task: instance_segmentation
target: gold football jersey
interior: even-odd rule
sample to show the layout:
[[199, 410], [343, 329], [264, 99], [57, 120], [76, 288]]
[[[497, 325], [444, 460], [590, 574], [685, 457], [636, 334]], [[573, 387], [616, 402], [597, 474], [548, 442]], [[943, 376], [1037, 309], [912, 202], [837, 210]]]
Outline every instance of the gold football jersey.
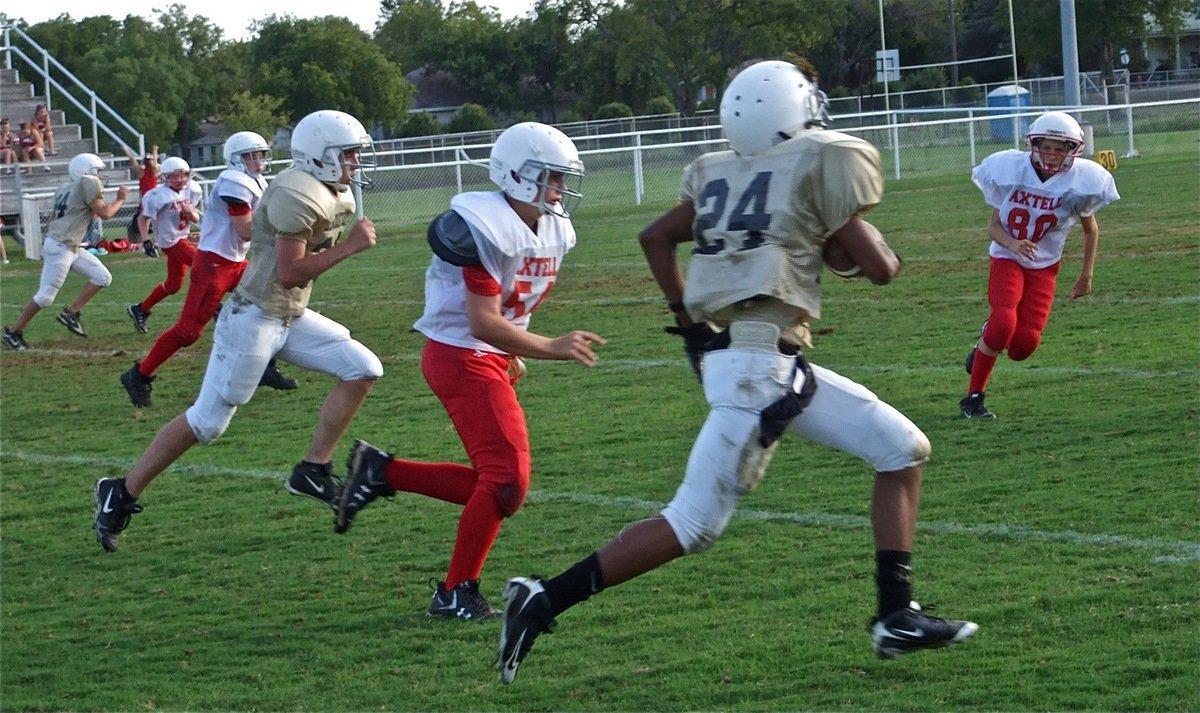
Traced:
[[237, 288], [238, 294], [262, 308], [266, 314], [280, 318], [300, 316], [308, 306], [313, 281], [299, 287], [285, 288], [279, 281], [276, 268], [276, 241], [292, 239], [305, 240], [307, 254], [318, 252], [334, 245], [347, 219], [355, 210], [354, 200], [347, 187], [335, 188], [320, 181], [301, 169], [289, 168], [278, 175], [265, 191], [254, 214], [248, 265]]
[[87, 175], [60, 187], [54, 196], [53, 217], [46, 228], [46, 236], [73, 248], [78, 247], [85, 236], [94, 216], [91, 204], [99, 197], [103, 197], [103, 183], [96, 175]]
[[820, 318], [820, 278], [823, 242], [857, 213], [864, 213], [882, 200], [883, 184], [878, 152], [869, 142], [834, 130], [807, 131], [758, 155], [743, 157], [730, 150], [705, 154], [686, 167], [681, 184], [681, 198], [695, 205], [696, 217], [693, 228], [696, 243], [688, 270], [684, 304], [693, 318], [706, 318], [724, 327], [735, 319], [751, 318], [767, 320], [780, 327], [789, 341], [807, 344], [807, 321]]

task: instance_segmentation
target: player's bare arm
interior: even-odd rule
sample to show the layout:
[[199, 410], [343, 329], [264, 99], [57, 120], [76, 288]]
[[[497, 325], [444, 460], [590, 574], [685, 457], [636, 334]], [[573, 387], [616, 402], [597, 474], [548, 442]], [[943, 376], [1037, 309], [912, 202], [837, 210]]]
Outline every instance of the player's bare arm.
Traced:
[[99, 196], [92, 201], [90, 206], [95, 216], [103, 220], [111, 219], [116, 214], [123, 204], [129, 190], [127, 186], [120, 186], [117, 190], [115, 198], [111, 203], [105, 204], [102, 196]]
[[1083, 262], [1079, 276], [1072, 288], [1071, 299], [1075, 300], [1092, 292], [1092, 282], [1099, 238], [1099, 226], [1096, 217], [1092, 216], [1081, 216], [1080, 223], [1083, 233]]
[[[673, 208], [641, 231], [639, 241], [651, 271], [668, 304], [678, 304], [684, 299], [685, 278], [676, 256], [677, 244], [692, 241], [692, 227], [695, 217], [695, 210], [692, 202], [684, 202]], [[691, 319], [684, 313], [680, 313], [680, 319], [689, 324]]]
[[507, 353], [530, 358], [553, 360], [574, 360], [588, 367], [594, 366], [599, 359], [591, 346], [607, 344], [606, 340], [598, 335], [584, 330], [575, 330], [557, 338], [551, 338], [529, 332], [513, 325], [502, 315], [500, 295], [480, 295], [466, 291], [466, 309], [473, 336]]
[[376, 241], [375, 229], [372, 220], [364, 218], [356, 222], [347, 236], [328, 249], [315, 253], [307, 254], [305, 236], [280, 236], [276, 243], [276, 270], [281, 284], [287, 288], [299, 287], [314, 279], [345, 259], [375, 245]]
[[989, 223], [988, 230], [989, 238], [1001, 246], [1020, 256], [1031, 259], [1036, 251], [1036, 244], [1030, 241], [1013, 238], [1002, 225], [999, 210], [994, 209]]
[[884, 240], [878, 228], [855, 214], [832, 235], [862, 270], [862, 274], [874, 284], [881, 285], [888, 284], [900, 269], [900, 260]]

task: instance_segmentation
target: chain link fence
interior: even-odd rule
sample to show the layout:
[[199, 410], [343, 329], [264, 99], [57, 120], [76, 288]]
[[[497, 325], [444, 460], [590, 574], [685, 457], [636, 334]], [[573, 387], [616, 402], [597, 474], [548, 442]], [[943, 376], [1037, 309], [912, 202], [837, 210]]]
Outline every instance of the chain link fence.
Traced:
[[[965, 175], [990, 153], [1007, 148], [1023, 148], [1025, 131], [1034, 117], [1057, 106], [1030, 108], [946, 108], [904, 111], [903, 121], [881, 121], [879, 112], [835, 117], [835, 129], [865, 138], [879, 148], [887, 180], [946, 175]], [[657, 129], [642, 122], [637, 131], [577, 132], [575, 139], [586, 167], [583, 207], [620, 207], [646, 204], [668, 206], [677, 199], [682, 167], [705, 152], [727, 148], [718, 125], [710, 121], [664, 118]], [[395, 149], [385, 142], [379, 143], [372, 185], [364, 194], [365, 213], [383, 230], [420, 227], [445, 210], [456, 192], [494, 189], [485, 167], [494, 133], [464, 137], [434, 137], [421, 145]], [[1132, 104], [1070, 108], [1080, 120], [1089, 143], [1085, 155], [1105, 163], [1195, 152], [1200, 128], [1200, 98]], [[51, 193], [22, 195], [21, 234], [40, 236], [50, 211]], [[132, 202], [104, 226], [109, 239], [123, 235], [136, 203]], [[196, 179], [207, 189], [222, 167], [195, 170]], [[275, 172], [288, 165], [286, 161], [276, 161]]]

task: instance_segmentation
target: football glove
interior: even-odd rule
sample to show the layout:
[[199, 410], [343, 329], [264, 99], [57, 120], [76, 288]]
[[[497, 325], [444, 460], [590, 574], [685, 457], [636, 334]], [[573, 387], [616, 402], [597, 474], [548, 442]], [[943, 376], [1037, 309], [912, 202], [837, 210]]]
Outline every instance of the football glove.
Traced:
[[690, 364], [698, 378], [702, 381], [701, 366], [701, 360], [704, 353], [712, 348], [707, 346], [710, 341], [719, 334], [707, 321], [701, 321], [688, 326], [668, 326], [663, 329], [667, 333], [680, 336], [684, 339], [684, 349]]

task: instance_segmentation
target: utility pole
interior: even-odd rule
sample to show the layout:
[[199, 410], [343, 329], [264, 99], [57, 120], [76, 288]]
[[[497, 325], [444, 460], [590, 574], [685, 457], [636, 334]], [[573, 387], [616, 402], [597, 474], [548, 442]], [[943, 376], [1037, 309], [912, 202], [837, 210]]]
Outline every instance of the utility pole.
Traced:
[[958, 56], [957, 47], [956, 29], [955, 16], [955, 0], [947, 0], [948, 9], [949, 39], [951, 60], [950, 71], [950, 85], [957, 88], [959, 82]]

